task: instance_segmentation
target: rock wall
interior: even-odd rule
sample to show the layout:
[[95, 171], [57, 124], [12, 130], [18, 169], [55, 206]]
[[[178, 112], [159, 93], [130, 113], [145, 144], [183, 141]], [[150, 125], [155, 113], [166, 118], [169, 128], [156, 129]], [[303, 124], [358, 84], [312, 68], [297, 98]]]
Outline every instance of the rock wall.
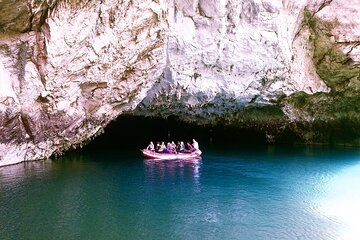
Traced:
[[[303, 141], [311, 143], [326, 143], [352, 145], [360, 146], [360, 104], [359, 106], [360, 96], [359, 41], [360, 20], [358, 20], [360, 15], [357, 1], [350, 1], [346, 3], [339, 1], [328, 1], [316, 12], [306, 11], [302, 26], [302, 31], [306, 30], [310, 32], [309, 42], [311, 46], [310, 52], [313, 54], [313, 59], [314, 65], [319, 76], [332, 90], [328, 93], [317, 93], [312, 95], [308, 95], [302, 92], [295, 93], [283, 102], [290, 110], [288, 115], [292, 118], [296, 120], [299, 124], [294, 124], [293, 128], [299, 135]], [[301, 121], [301, 119], [308, 119], [311, 121]]]
[[170, 114], [188, 115], [194, 119], [204, 117], [216, 120], [219, 116], [233, 112], [248, 106], [263, 106], [277, 102], [280, 97], [287, 96], [295, 92], [302, 91], [311, 94], [317, 92], [328, 92], [329, 88], [318, 77], [311, 56], [308, 31], [299, 32], [307, 1], [254, 1], [250, 0], [238, 1], [180, 1], [170, 1], [168, 8], [168, 20], [169, 24], [166, 68], [163, 75], [148, 93], [142, 104], [138, 107], [139, 114], [172, 115]]
[[358, 36], [360, 23], [356, 20], [359, 16], [355, 0], [348, 3], [340, 0], [326, 1], [202, 1], [175, 1], [170, 3], [169, 12], [169, 29], [167, 63], [164, 74], [148, 93], [146, 97], [134, 112], [139, 115], [176, 116], [183, 120], [199, 124], [235, 126], [241, 128], [259, 128], [266, 133], [269, 141], [274, 141], [284, 133], [291, 131], [297, 136], [297, 140], [304, 143], [341, 144], [360, 145], [360, 123], [359, 94]]
[[[1, 2], [0, 33], [0, 133], [0, 165], [49, 157], [53, 153], [60, 152], [72, 146], [76, 146], [96, 135], [113, 119], [125, 110], [134, 108], [161, 74], [165, 64], [165, 52], [163, 48], [167, 26], [163, 6], [152, 1], [66, 1], [53, 1], [53, 6], [44, 1], [28, 1], [22, 2], [18, 9], [26, 13], [17, 13], [18, 1]], [[34, 28], [22, 26], [36, 26], [32, 23], [36, 15], [40, 15], [39, 11], [45, 11], [48, 15], [41, 25]], [[43, 2], [45, 10], [35, 6], [37, 2]], [[3, 15], [7, 8], [10, 13]], [[12, 21], [21, 17], [21, 21]]]
[[[106, 0], [100, 1], [78, 0], [51, 0], [25, 1], [5, 0], [0, 3], [0, 165], [44, 158], [82, 144], [101, 132], [106, 125], [122, 113], [147, 116], [176, 116], [183, 120], [204, 124], [224, 124], [272, 129], [268, 135], [271, 141], [285, 127], [290, 128], [306, 142], [314, 142], [320, 140], [314, 132], [314, 126], [332, 126], [334, 108], [341, 112], [335, 122], [355, 121], [355, 126], [359, 123], [358, 110], [354, 105], [359, 95], [359, 41], [360, 25], [356, 1], [330, 0], [279, 0], [275, 1], [255, 0], [141, 0]], [[320, 141], [327, 142], [326, 136]]]

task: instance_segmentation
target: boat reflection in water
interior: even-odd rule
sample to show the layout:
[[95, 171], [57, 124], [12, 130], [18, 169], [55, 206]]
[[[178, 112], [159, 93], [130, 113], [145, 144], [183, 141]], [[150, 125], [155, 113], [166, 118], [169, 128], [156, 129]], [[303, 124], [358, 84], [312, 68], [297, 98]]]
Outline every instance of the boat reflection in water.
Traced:
[[174, 184], [188, 184], [193, 185], [195, 191], [200, 191], [200, 182], [201, 168], [202, 162], [201, 158], [188, 158], [190, 159], [172, 160], [164, 160], [144, 159], [144, 168], [146, 180], [148, 183], [152, 183], [159, 184], [157, 183]]

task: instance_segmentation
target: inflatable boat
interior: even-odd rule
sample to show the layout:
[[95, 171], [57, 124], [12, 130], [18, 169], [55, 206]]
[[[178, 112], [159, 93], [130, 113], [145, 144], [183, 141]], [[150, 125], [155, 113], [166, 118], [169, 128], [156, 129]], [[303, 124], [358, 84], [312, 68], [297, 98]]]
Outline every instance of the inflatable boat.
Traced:
[[152, 151], [146, 149], [142, 149], [141, 151], [144, 157], [152, 159], [165, 160], [185, 159], [193, 158], [197, 158], [201, 157], [201, 153], [202, 154], [201, 150], [196, 150], [190, 153], [160, 153]]

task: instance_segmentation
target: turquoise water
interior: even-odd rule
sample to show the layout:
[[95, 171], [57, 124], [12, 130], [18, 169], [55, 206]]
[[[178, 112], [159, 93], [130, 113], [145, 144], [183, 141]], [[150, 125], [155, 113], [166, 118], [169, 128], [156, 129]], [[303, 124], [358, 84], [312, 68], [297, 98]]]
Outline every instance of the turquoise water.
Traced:
[[315, 239], [319, 240], [344, 239], [360, 239], [360, 151], [356, 149], [306, 148], [304, 147], [270, 147], [231, 149], [206, 149], [201, 160], [162, 161], [144, 160], [138, 153], [134, 151], [105, 153], [72, 153], [55, 160], [33, 162], [0, 168], [0, 239], [242, 239], [246, 240], [265, 239]]

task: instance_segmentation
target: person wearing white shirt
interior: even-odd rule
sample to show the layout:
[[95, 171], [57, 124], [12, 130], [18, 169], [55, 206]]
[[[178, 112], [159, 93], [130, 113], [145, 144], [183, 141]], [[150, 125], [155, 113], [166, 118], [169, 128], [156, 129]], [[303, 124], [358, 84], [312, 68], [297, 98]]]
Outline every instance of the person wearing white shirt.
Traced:
[[195, 139], [191, 140], [193, 141], [193, 146], [195, 149], [199, 149], [199, 145], [197, 141]]

